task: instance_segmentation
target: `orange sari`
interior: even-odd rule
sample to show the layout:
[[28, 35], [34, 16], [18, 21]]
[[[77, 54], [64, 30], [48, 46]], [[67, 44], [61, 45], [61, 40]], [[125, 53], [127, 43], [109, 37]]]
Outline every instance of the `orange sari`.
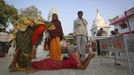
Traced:
[[61, 50], [60, 41], [60, 37], [56, 36], [56, 37], [51, 39], [50, 42], [50, 58], [56, 60], [60, 61], [61, 59]]

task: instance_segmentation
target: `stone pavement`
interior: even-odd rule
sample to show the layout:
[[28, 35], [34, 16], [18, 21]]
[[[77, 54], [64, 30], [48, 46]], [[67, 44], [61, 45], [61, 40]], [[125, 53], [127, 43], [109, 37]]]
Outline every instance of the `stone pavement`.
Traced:
[[[10, 72], [8, 71], [8, 67], [11, 61], [11, 58], [13, 57], [6, 56], [8, 57], [0, 58], [0, 75], [129, 75], [128, 71], [127, 66], [121, 65], [114, 65], [114, 60], [112, 59], [104, 58], [103, 56], [102, 61], [101, 63], [101, 57], [99, 56], [97, 56], [91, 61], [86, 70], [78, 70], [66, 69], [58, 70], [44, 71], [44, 70], [33, 73], [25, 74], [27, 73], [21, 72]], [[131, 70], [133, 70], [133, 74], [131, 75], [134, 75], [134, 69]]]

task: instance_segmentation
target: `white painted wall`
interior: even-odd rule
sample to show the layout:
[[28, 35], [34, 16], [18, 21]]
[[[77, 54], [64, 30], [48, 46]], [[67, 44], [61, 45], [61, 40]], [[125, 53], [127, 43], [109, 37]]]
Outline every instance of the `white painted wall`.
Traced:
[[133, 17], [129, 19], [129, 22], [131, 30], [132, 32], [134, 29], [134, 15]]
[[[129, 27], [128, 27], [124, 29], [120, 29], [122, 28], [118, 25], [114, 25], [114, 27], [118, 29], [119, 33], [122, 33], [129, 32]], [[133, 31], [134, 29], [134, 16], [128, 19], [131, 31]]]

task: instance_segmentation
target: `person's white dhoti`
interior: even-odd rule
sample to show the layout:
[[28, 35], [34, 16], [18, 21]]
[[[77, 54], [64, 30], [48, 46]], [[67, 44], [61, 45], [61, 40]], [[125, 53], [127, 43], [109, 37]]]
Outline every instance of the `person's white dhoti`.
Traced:
[[47, 56], [49, 52], [48, 50], [44, 50], [44, 45], [40, 44], [40, 46], [39, 44], [36, 50], [37, 50], [36, 57], [35, 61], [36, 60], [40, 60], [42, 59], [49, 58]]
[[11, 47], [9, 48], [7, 56], [8, 55], [9, 56], [13, 56], [15, 53], [16, 46], [14, 41], [11, 42]]

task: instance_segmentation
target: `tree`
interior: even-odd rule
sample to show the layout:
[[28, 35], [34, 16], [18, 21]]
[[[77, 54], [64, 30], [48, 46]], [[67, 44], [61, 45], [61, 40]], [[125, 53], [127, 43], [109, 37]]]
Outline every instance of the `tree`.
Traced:
[[38, 19], [43, 20], [42, 15], [41, 17], [41, 12], [39, 11], [38, 10], [35, 6], [29, 6], [29, 7], [22, 9], [20, 9], [19, 13], [19, 17], [27, 17], [33, 20]]
[[18, 19], [18, 13], [16, 8], [12, 5], [10, 5], [6, 4], [4, 0], [0, 0], [0, 25], [5, 26], [3, 27], [7, 27], [9, 25], [6, 23], [11, 22], [14, 26], [15, 23]]
[[73, 33], [69, 33], [68, 35], [73, 35]]

